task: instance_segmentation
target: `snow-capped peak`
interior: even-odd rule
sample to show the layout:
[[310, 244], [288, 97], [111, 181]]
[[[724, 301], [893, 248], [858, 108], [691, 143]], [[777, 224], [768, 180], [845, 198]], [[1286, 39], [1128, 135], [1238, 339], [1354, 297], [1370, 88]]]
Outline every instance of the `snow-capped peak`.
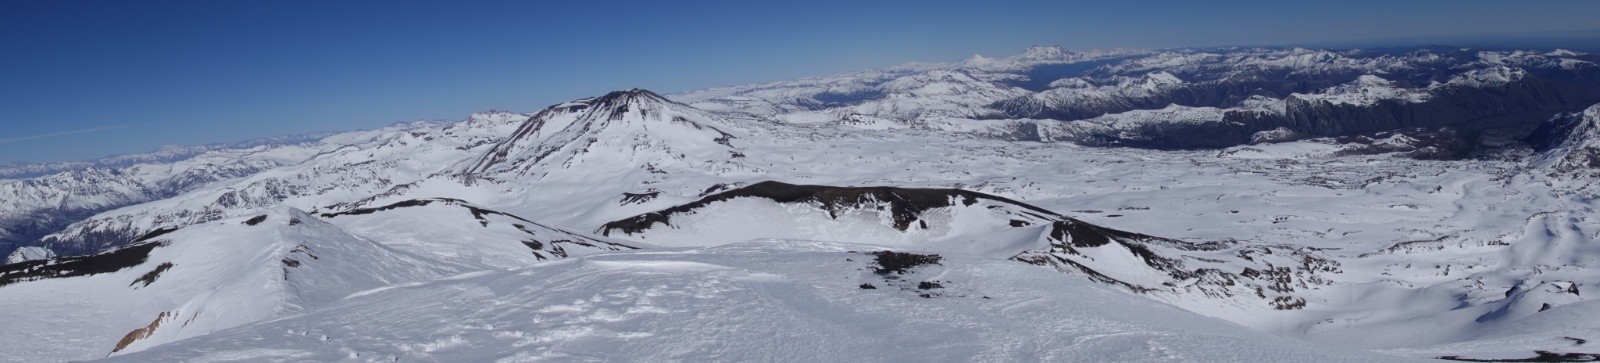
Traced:
[[1341, 104], [1362, 106], [1371, 105], [1384, 100], [1396, 100], [1408, 103], [1422, 102], [1428, 100], [1430, 96], [1426, 89], [1416, 89], [1401, 87], [1392, 81], [1373, 74], [1365, 74], [1348, 83], [1332, 87], [1315, 94], [1293, 94], [1296, 98], [1325, 101], [1334, 104]]
[[1068, 52], [1061, 47], [1056, 45], [1040, 46], [1036, 45], [1029, 48], [1014, 58], [1021, 60], [1043, 61], [1050, 60], [1064, 60], [1069, 57]]
[[[595, 99], [589, 103], [594, 107], [605, 109], [614, 109], [622, 108], [628, 105], [676, 104], [677, 103], [663, 97], [658, 94], [648, 90], [639, 88], [633, 88], [628, 90], [613, 91]], [[626, 109], [622, 109], [619, 111], [626, 111]]]
[[1556, 49], [1556, 50], [1549, 52], [1545, 54], [1546, 56], [1559, 57], [1569, 57], [1585, 55], [1586, 53], [1577, 52], [1565, 49]]
[[49, 259], [55, 257], [55, 253], [47, 248], [35, 246], [20, 247], [6, 257], [3, 264], [14, 264], [28, 261], [43, 260]]
[[1184, 84], [1183, 80], [1170, 73], [1162, 71], [1163, 72], [1153, 72], [1145, 75], [1140, 79], [1139, 86], [1151, 90], [1165, 86]]
[[574, 169], [591, 161], [596, 163], [590, 167], [659, 170], [667, 164], [685, 164], [702, 165], [724, 161], [742, 155], [732, 150], [734, 136], [712, 125], [723, 124], [716, 115], [667, 99], [643, 88], [612, 92], [600, 97], [580, 100], [555, 105], [531, 117], [508, 138], [470, 164], [463, 172], [471, 178], [492, 180], [527, 175], [542, 177], [558, 170]]

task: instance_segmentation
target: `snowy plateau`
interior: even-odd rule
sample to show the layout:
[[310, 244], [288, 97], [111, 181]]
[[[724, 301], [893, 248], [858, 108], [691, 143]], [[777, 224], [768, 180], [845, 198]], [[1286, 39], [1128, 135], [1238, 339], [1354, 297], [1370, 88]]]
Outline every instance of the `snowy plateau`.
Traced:
[[668, 94], [633, 88], [557, 104], [532, 113], [486, 111], [456, 122], [415, 122], [377, 129], [178, 148], [89, 162], [6, 166], [0, 176], [0, 362], [332, 361], [373, 362], [693, 361], [1482, 361], [1600, 361], [1600, 271], [1600, 56], [1561, 50], [1497, 51], [1451, 48], [1325, 50], [1248, 48], [1078, 51], [1035, 46], [1024, 53]]

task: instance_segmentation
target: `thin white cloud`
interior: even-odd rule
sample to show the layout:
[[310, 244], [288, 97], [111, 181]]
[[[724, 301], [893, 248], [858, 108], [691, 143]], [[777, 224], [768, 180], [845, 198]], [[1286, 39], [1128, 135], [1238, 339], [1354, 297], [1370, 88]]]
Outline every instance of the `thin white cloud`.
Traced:
[[75, 130], [33, 135], [4, 138], [0, 138], [0, 144], [5, 144], [23, 141], [72, 135], [119, 129], [131, 127], [135, 125], [114, 125], [112, 126], [106, 126]]

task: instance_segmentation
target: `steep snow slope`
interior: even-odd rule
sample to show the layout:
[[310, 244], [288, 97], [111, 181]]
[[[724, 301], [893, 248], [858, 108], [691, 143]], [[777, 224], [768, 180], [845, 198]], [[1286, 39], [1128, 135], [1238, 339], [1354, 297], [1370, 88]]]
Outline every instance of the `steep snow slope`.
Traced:
[[1600, 104], [1590, 107], [1583, 112], [1557, 116], [1547, 121], [1529, 140], [1543, 153], [1541, 160], [1536, 161], [1536, 165], [1554, 175], [1563, 175], [1580, 178], [1591, 178], [1600, 174]]
[[1344, 350], [1312, 347], [1306, 343], [1254, 332], [1102, 288], [1080, 280], [1062, 279], [1050, 271], [1012, 262], [956, 257], [940, 258], [936, 263], [879, 274], [873, 247], [796, 241], [756, 241], [713, 248], [597, 255], [513, 271], [471, 275], [365, 293], [313, 314], [248, 326], [112, 359], [116, 361], [262, 361], [285, 360], [334, 361], [595, 361], [630, 360], [795, 361], [1307, 361], [1388, 361], [1396, 358]]
[[4, 264], [11, 264], [29, 261], [49, 259], [55, 257], [54, 251], [40, 247], [23, 247], [15, 250], [6, 257]]
[[96, 358], [135, 351], [265, 319], [302, 313], [341, 299], [354, 292], [401, 283], [429, 280], [466, 271], [462, 267], [421, 258], [350, 235], [336, 227], [299, 211], [285, 208], [250, 217], [231, 219], [150, 234], [122, 249], [89, 256], [0, 265], [0, 319], [10, 328], [0, 330], [0, 361], [43, 361]]
[[681, 168], [735, 169], [742, 155], [733, 149], [734, 136], [717, 128], [707, 113], [666, 99], [650, 91], [635, 89], [615, 92], [593, 99], [586, 99], [553, 106], [535, 115], [519, 127], [511, 136], [461, 171], [467, 178], [500, 181], [527, 179], [538, 180], [550, 174], [570, 170], [603, 177], [599, 171], [633, 167], [656, 171]]

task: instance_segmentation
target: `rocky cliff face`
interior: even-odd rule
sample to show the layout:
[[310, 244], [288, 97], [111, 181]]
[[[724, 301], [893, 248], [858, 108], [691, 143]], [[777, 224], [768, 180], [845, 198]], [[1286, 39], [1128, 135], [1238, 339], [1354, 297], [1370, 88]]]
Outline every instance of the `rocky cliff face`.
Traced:
[[1527, 140], [1531, 144], [1535, 145], [1537, 151], [1541, 152], [1541, 159], [1535, 163], [1553, 175], [1580, 178], [1600, 176], [1600, 105], [1594, 105], [1582, 112], [1560, 115], [1552, 118], [1541, 125]]

